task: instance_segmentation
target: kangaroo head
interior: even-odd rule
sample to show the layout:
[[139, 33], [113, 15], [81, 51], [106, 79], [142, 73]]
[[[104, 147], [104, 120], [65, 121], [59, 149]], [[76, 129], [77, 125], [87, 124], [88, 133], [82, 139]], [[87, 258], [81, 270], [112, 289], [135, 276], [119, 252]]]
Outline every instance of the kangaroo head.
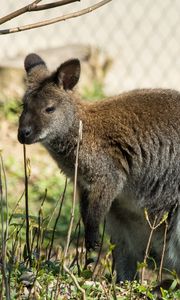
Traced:
[[74, 121], [75, 111], [75, 97], [72, 90], [79, 80], [80, 72], [80, 63], [78, 59], [71, 59], [60, 65], [58, 69], [54, 73], [50, 74], [44, 61], [36, 54], [29, 54], [26, 58], [24, 64], [27, 75], [27, 89], [23, 98], [23, 110], [19, 120], [18, 139], [20, 143], [27, 144], [31, 144], [37, 142], [49, 141], [57, 136], [57, 134], [63, 137], [72, 125]]

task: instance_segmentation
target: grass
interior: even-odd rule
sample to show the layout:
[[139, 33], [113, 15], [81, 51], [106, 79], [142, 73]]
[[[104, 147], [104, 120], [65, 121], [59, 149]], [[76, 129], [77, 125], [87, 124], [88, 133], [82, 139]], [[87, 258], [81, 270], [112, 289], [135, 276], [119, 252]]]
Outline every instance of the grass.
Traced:
[[[112, 267], [111, 259], [113, 247], [105, 235], [105, 241], [99, 261], [94, 271], [98, 254], [93, 252], [88, 257], [88, 265], [83, 238], [83, 227], [79, 220], [78, 204], [76, 206], [70, 245], [66, 258], [64, 260], [64, 253], [67, 242], [67, 234], [71, 217], [73, 193], [73, 186], [69, 181], [65, 192], [65, 179], [58, 169], [46, 155], [42, 148], [37, 148], [36, 153], [30, 152], [31, 158], [26, 157], [28, 181], [28, 200], [29, 208], [28, 215], [29, 229], [28, 236], [30, 247], [30, 254], [27, 248], [27, 214], [25, 210], [25, 180], [23, 161], [23, 152], [9, 155], [3, 160], [5, 150], [1, 153], [0, 176], [0, 186], [1, 238], [0, 247], [1, 251], [0, 260], [0, 299], [63, 299], [117, 299], [121, 300], [138, 299], [157, 299], [151, 291], [157, 282], [153, 279], [142, 284], [135, 281], [116, 285]], [[19, 101], [13, 100], [1, 105], [0, 119], [11, 125], [11, 129], [16, 132], [18, 117], [20, 110]], [[176, 291], [178, 280], [174, 274], [171, 287], [167, 290], [161, 288], [162, 299], [180, 299], [180, 290]], [[100, 83], [96, 83], [91, 91], [85, 88], [84, 99], [90, 98], [94, 100], [104, 97]], [[19, 153], [20, 159], [16, 159]]]

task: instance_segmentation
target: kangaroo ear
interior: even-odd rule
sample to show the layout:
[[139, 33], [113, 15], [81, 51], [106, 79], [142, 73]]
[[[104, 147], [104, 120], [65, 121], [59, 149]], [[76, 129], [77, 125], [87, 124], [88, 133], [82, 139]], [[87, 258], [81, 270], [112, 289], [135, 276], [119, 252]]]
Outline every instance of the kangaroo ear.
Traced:
[[34, 67], [39, 66], [45, 67], [47, 69], [46, 65], [43, 59], [38, 55], [34, 53], [30, 53], [32, 54], [27, 55], [24, 62], [24, 66], [27, 73], [29, 73], [29, 71], [31, 71]]
[[28, 88], [31, 89], [38, 87], [38, 86], [42, 80], [46, 78], [49, 74], [47, 67], [45, 63], [41, 57], [34, 53], [31, 53], [25, 58], [24, 65], [27, 74], [26, 83]]
[[55, 80], [58, 85], [63, 86], [64, 90], [72, 90], [79, 80], [80, 74], [80, 61], [77, 59], [71, 59], [60, 65], [55, 74]]

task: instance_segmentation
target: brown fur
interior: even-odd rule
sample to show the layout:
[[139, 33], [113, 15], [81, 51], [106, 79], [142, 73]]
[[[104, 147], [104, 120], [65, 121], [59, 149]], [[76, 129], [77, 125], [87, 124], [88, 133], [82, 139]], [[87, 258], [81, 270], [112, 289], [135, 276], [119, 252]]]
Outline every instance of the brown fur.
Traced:
[[[83, 125], [83, 136], [79, 151], [78, 183], [82, 218], [85, 226], [86, 248], [95, 248], [99, 241], [99, 224], [106, 217], [107, 225], [112, 241], [116, 246], [114, 252], [115, 266], [117, 273], [117, 280], [134, 279], [137, 261], [142, 261], [143, 259], [150, 231], [149, 227], [144, 217], [144, 208], [148, 208], [148, 213], [152, 218], [156, 215], [161, 218], [164, 212], [169, 212], [169, 227], [165, 259], [165, 267], [173, 268], [180, 274], [179, 258], [180, 244], [180, 158], [180, 95], [177, 91], [157, 89], [136, 90], [92, 104], [83, 102], [72, 89], [79, 80], [80, 68], [79, 60], [71, 60], [61, 65], [55, 73], [49, 74], [45, 64], [38, 56], [29, 55], [24, 61], [29, 83], [24, 98], [24, 110], [20, 118], [18, 137], [20, 142], [28, 144], [40, 141], [46, 148], [66, 175], [73, 179], [79, 124], [80, 119]], [[162, 224], [155, 233], [151, 248], [151, 252], [158, 264], [161, 257], [164, 228]]]

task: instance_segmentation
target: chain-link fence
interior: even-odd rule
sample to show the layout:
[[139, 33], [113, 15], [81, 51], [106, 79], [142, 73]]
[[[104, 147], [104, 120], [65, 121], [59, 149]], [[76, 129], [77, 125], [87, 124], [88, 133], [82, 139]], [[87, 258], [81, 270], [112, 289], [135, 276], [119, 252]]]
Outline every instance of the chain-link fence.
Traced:
[[[97, 11], [88, 14], [84, 16], [42, 28], [15, 34], [0, 37], [0, 61], [7, 57], [12, 57], [21, 52], [23, 55], [36, 50], [63, 46], [67, 44], [87, 44], [92, 45], [106, 52], [108, 56], [112, 58], [112, 64], [105, 78], [105, 89], [108, 94], [114, 94], [124, 90], [140, 87], [166, 87], [180, 89], [180, 19], [179, 15], [180, 9], [180, 0], [158, 0], [154, 1], [150, 0], [114, 0]], [[57, 16], [61, 14], [78, 10], [84, 7], [97, 2], [92, 0], [83, 0], [64, 7], [60, 7], [52, 10], [27, 14], [1, 26], [3, 28], [13, 25], [31, 23], [40, 19], [45, 19]], [[0, 15], [2, 16], [18, 7], [30, 1], [1, 0], [1, 5]]]

